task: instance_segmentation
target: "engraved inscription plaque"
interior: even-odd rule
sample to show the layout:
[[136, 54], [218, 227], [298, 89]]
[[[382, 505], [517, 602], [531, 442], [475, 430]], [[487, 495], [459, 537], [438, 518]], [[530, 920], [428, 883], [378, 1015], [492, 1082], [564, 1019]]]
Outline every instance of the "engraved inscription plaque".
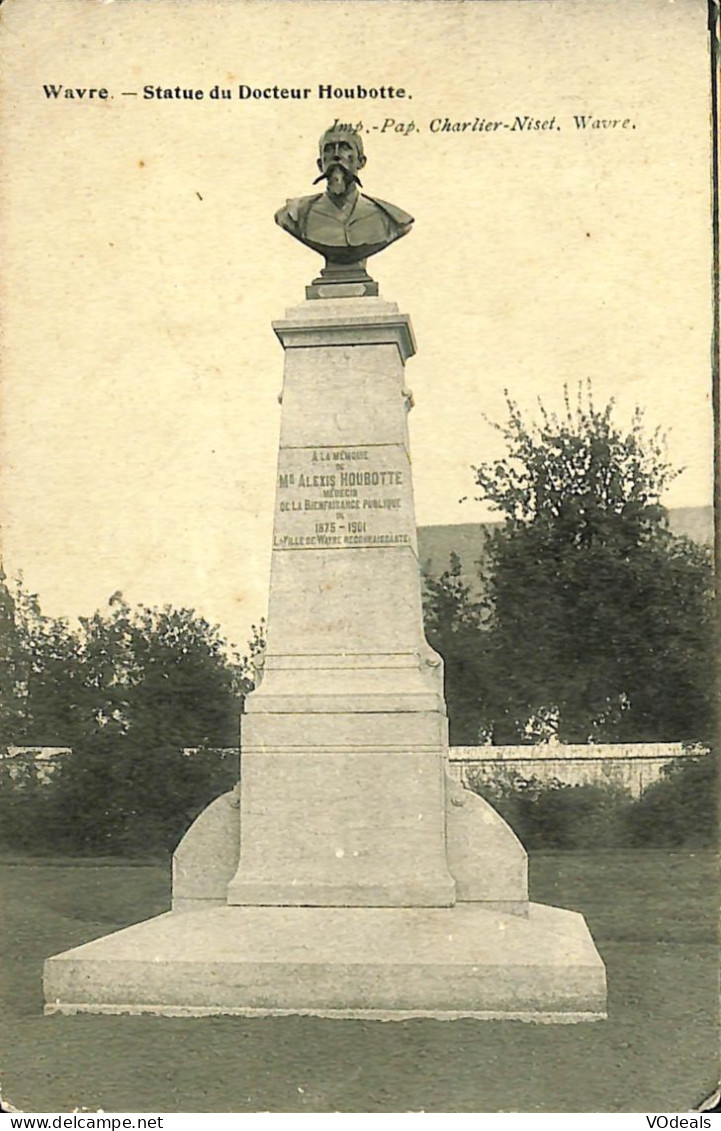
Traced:
[[415, 546], [410, 464], [406, 450], [398, 445], [376, 445], [363, 447], [286, 448], [280, 452], [273, 545], [274, 550], [341, 549], [372, 547]]

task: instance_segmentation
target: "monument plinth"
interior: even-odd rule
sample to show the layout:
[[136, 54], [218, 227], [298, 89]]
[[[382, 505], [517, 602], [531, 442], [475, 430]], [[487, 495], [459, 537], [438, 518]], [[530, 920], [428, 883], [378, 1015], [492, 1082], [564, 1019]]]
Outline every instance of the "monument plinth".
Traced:
[[454, 884], [446, 865], [443, 793], [444, 754], [447, 730], [439, 659], [426, 645], [423, 634], [403, 363], [415, 350], [410, 322], [394, 305], [372, 297], [306, 301], [273, 326], [286, 352], [266, 652], [262, 685], [248, 698], [243, 723], [243, 774], [240, 867], [229, 889], [229, 903], [436, 906], [454, 903]]
[[[416, 348], [409, 318], [381, 298], [359, 259], [406, 233], [412, 218], [381, 201], [360, 207], [359, 232], [352, 232], [358, 197], [349, 192], [363, 149], [331, 130], [320, 142], [329, 197], [290, 202], [278, 222], [327, 257], [329, 266], [274, 328], [285, 352], [266, 652], [262, 680], [246, 701], [242, 727], [241, 786], [211, 804], [188, 831], [174, 856], [173, 911], [46, 961], [46, 1012], [295, 1013], [392, 1018], [415, 1016], [585, 1020], [605, 1016], [605, 971], [581, 915], [529, 903], [524, 847], [492, 807], [447, 774], [447, 725], [441, 661], [424, 639], [408, 427], [412, 398], [403, 371]], [[335, 259], [332, 242], [340, 225], [345, 243]]]

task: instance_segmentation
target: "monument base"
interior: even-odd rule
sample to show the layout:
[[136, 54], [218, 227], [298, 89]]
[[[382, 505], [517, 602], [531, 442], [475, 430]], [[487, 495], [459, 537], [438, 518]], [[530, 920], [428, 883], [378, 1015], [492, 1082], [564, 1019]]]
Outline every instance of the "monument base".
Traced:
[[45, 962], [45, 1013], [149, 1013], [169, 1016], [306, 1014], [329, 1017], [400, 1020], [412, 1017], [506, 1019], [546, 1022], [574, 1022], [605, 1018], [605, 969], [581, 914], [532, 903], [525, 918], [468, 903], [448, 908], [274, 907], [228, 906], [190, 912], [170, 912], [50, 958]]

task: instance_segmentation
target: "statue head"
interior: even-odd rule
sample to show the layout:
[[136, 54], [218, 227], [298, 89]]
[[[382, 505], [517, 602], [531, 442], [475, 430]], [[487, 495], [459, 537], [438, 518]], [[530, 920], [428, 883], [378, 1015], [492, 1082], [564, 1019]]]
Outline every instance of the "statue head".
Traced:
[[354, 128], [334, 125], [324, 132], [319, 141], [319, 157], [317, 163], [321, 175], [315, 180], [326, 179], [329, 193], [334, 196], [343, 196], [353, 184], [360, 184], [358, 173], [366, 163], [361, 136]]
[[356, 185], [360, 185], [358, 173], [366, 164], [361, 131], [349, 126], [344, 126], [337, 121], [321, 135], [317, 163], [320, 173], [315, 182], [327, 180], [327, 192], [289, 200], [275, 215], [276, 223], [300, 242], [322, 254], [326, 260], [326, 271], [332, 272], [334, 284], [338, 282], [338, 270], [347, 268], [355, 273], [352, 279], [344, 277], [344, 281], [376, 288], [362, 292], [377, 295], [377, 286], [365, 273], [364, 265], [367, 258], [378, 253], [409, 231], [413, 223], [413, 217], [390, 203], [356, 192]]

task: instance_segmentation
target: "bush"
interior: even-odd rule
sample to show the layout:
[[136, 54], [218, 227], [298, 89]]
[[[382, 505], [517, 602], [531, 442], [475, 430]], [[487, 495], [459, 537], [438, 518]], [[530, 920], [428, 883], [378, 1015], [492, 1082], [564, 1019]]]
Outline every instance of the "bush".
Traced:
[[59, 773], [55, 787], [56, 804], [67, 816], [62, 840], [69, 851], [129, 854], [172, 851], [197, 814], [215, 797], [233, 787], [238, 777], [237, 759], [223, 759], [216, 750], [201, 750], [189, 756], [170, 744], [139, 745], [131, 733], [121, 734], [107, 726], [88, 736], [66, 760]]
[[718, 846], [718, 760], [716, 751], [712, 750], [708, 755], [676, 759], [664, 767], [662, 778], [648, 787], [626, 815], [626, 832], [628, 843], [635, 846], [712, 848]]
[[527, 849], [579, 849], [635, 846], [653, 848], [681, 847], [690, 848], [711, 848], [717, 846], [718, 828], [717, 758], [712, 754], [676, 759], [663, 768], [664, 777], [647, 788], [638, 800], [621, 787], [608, 783], [568, 784], [555, 779], [524, 778], [514, 770], [502, 770], [489, 780], [481, 771], [470, 769], [467, 776], [468, 786], [489, 801], [511, 826]]
[[567, 849], [620, 846], [625, 843], [625, 814], [632, 802], [626, 791], [616, 785], [595, 783], [572, 785], [553, 779], [544, 782], [537, 778], [526, 779], [511, 771], [502, 778], [490, 783], [470, 774], [469, 785], [492, 804], [508, 822], [528, 849], [552, 848]]
[[90, 735], [57, 767], [49, 780], [44, 780], [34, 764], [14, 765], [12, 776], [8, 766], [0, 762], [0, 845], [6, 850], [34, 853], [104, 854], [130, 856], [172, 852], [192, 821], [212, 799], [234, 787], [238, 778], [238, 757], [223, 757], [218, 750], [201, 749], [186, 757], [179, 749], [166, 745], [140, 749], [128, 734], [119, 734], [107, 726]]
[[541, 795], [538, 802], [530, 811], [532, 847], [577, 848], [615, 847], [624, 845], [624, 816], [632, 803], [626, 791], [617, 786], [589, 783], [580, 785], [562, 785]]
[[12, 769], [4, 759], [0, 764], [0, 846], [5, 850], [33, 852], [43, 852], [53, 848], [63, 837], [63, 815], [58, 811], [54, 779], [45, 780], [42, 770], [34, 763], [22, 763], [14, 759]]
[[[48, 782], [31, 766], [16, 765], [0, 770], [0, 816], [4, 845], [29, 851], [146, 853], [171, 850], [201, 809], [237, 781], [237, 759], [224, 760], [216, 748], [238, 744], [238, 718], [264, 648], [263, 624], [254, 628], [248, 656], [240, 658], [216, 628], [190, 609], [131, 607], [115, 592], [106, 609], [74, 626], [42, 615], [38, 599], [18, 585], [13, 596], [0, 579], [0, 599], [13, 620], [10, 644], [5, 650], [4, 702], [0, 714], [0, 738], [4, 744], [71, 746]], [[192, 757], [183, 755], [183, 747], [200, 748]]]

